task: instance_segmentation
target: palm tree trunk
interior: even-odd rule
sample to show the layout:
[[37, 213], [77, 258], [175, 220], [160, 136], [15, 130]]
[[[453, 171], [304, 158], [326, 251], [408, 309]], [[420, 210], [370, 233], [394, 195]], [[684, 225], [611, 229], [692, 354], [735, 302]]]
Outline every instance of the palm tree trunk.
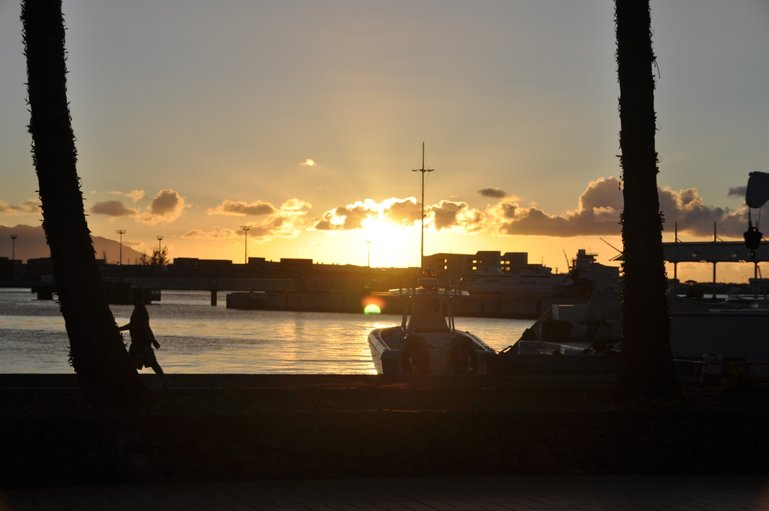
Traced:
[[65, 34], [60, 0], [25, 0], [22, 6], [22, 16], [28, 72], [28, 90], [31, 119], [29, 127], [33, 142], [33, 158], [37, 173], [44, 220], [43, 224], [51, 254], [61, 310], [70, 342], [70, 360], [78, 376], [83, 395], [87, 403], [97, 407], [126, 406], [143, 402], [150, 396], [130, 362], [112, 313], [107, 304], [102, 281], [96, 265], [94, 250], [84, 213], [83, 201], [76, 169], [76, 152], [66, 94]]
[[620, 142], [622, 156], [624, 209], [621, 222], [624, 248], [622, 304], [622, 319], [623, 337], [620, 369], [617, 380], [617, 394], [620, 399], [671, 397], [677, 394], [669, 337], [670, 328], [666, 294], [666, 280], [662, 248], [662, 215], [660, 211], [656, 177], [658, 172], [655, 144], [656, 116], [654, 109], [654, 80], [652, 69], [655, 57], [652, 50], [649, 0], [616, 0], [616, 24], [618, 75], [620, 88], [619, 108], [621, 125]]

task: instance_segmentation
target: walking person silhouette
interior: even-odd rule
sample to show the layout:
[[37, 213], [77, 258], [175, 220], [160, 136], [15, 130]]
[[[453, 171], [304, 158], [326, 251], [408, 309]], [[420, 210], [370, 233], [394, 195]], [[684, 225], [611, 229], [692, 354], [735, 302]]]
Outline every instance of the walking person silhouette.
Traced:
[[128, 352], [131, 359], [136, 369], [140, 370], [144, 367], [149, 367], [153, 369], [156, 374], [160, 375], [163, 389], [167, 388], [168, 384], [167, 379], [163, 371], [156, 358], [153, 347], [160, 349], [160, 344], [155, 338], [149, 324], [149, 315], [144, 302], [144, 293], [142, 289], [133, 289], [132, 298], [134, 309], [130, 317], [129, 323], [119, 328], [120, 331], [129, 330], [131, 341]]

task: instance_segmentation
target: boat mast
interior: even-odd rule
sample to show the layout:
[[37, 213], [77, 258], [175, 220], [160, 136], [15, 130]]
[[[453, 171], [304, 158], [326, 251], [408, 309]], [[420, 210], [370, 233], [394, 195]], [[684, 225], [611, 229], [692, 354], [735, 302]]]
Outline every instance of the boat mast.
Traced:
[[420, 257], [420, 275], [423, 269], [424, 247], [424, 223], [425, 215], [424, 196], [425, 174], [427, 172], [432, 172], [436, 169], [425, 169], [425, 144], [423, 140], [422, 145], [422, 164], [420, 169], [412, 169], [413, 172], [421, 172], [421, 234]]

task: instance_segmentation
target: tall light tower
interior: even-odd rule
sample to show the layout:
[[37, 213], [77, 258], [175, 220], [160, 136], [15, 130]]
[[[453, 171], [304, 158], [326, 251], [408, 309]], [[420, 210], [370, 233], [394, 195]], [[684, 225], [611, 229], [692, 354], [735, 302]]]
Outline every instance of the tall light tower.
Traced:
[[367, 240], [367, 265], [370, 269], [371, 265], [371, 240]]
[[156, 238], [158, 241], [158, 263], [160, 266], [161, 262], [162, 244], [162, 240], [165, 238], [162, 236], [157, 236]]
[[12, 248], [11, 261], [15, 261], [15, 243], [18, 236], [15, 234], [11, 234], [10, 237], [12, 241]]
[[425, 217], [424, 208], [425, 210], [424, 201], [424, 195], [425, 173], [434, 171], [436, 169], [425, 169], [425, 143], [422, 141], [422, 164], [420, 169], [412, 169], [413, 172], [421, 172], [421, 234], [420, 257], [420, 274], [423, 267], [424, 247], [424, 221]]
[[119, 265], [123, 266], [122, 265], [122, 235], [126, 233], [126, 229], [119, 229], [115, 232], [119, 234]]
[[246, 225], [242, 225], [241, 228], [243, 230], [244, 234], [244, 264], [248, 264], [248, 255], [247, 244], [248, 232], [251, 228], [251, 226]]

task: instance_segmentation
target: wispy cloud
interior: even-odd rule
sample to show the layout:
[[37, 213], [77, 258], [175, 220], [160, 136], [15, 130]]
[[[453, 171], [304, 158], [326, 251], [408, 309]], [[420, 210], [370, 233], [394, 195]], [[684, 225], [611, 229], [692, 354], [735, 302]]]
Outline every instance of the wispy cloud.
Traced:
[[111, 194], [126, 197], [135, 203], [143, 199], [145, 195], [145, 191], [140, 189], [135, 189], [127, 192], [117, 191], [110, 192]]
[[0, 199], [0, 214], [10, 216], [22, 214], [40, 214], [40, 202], [36, 199], [30, 199], [19, 204], [11, 204]]
[[[298, 198], [290, 198], [278, 206], [265, 201], [258, 200], [250, 202], [226, 199], [217, 206], [206, 211], [208, 215], [252, 216], [256, 218], [245, 223], [249, 228], [249, 238], [266, 240], [278, 237], [294, 237], [311, 225], [309, 214], [312, 207], [310, 203]], [[242, 230], [222, 229], [216, 229], [211, 231], [195, 230], [189, 232], [184, 236], [198, 239], [209, 238], [235, 237], [243, 234]]]
[[145, 191], [140, 189], [136, 189], [130, 191], [126, 193], [126, 196], [130, 198], [133, 202], [137, 202], [144, 198], [145, 194]]
[[194, 229], [188, 232], [183, 235], [184, 238], [201, 240], [210, 239], [230, 239], [239, 237], [239, 232], [233, 229], [223, 228], [221, 229], [214, 229], [210, 230]]
[[299, 163], [300, 166], [305, 167], [314, 168], [317, 164], [317, 162], [313, 159], [311, 158], [307, 158], [305, 159]]
[[121, 201], [115, 200], [105, 201], [96, 203], [92, 206], [91, 211], [94, 214], [116, 217], [132, 216], [136, 214], [136, 210], [126, 207]]

